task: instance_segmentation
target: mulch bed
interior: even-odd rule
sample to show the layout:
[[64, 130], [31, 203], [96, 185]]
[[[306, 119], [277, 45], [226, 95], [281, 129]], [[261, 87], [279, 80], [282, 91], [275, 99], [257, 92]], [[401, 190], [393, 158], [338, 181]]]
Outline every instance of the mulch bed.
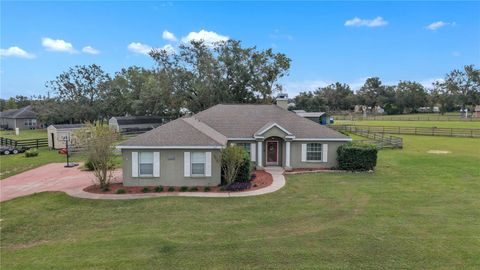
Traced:
[[[126, 187], [121, 183], [111, 183], [108, 191], [102, 191], [98, 185], [92, 185], [85, 188], [84, 191], [86, 192], [102, 194], [117, 194], [117, 190], [121, 189], [125, 190], [125, 194], [138, 194], [147, 193], [142, 191], [145, 187], [141, 186], [130, 187]], [[264, 171], [254, 171], [255, 177], [251, 182], [251, 188], [241, 191], [234, 191], [237, 192], [242, 192], [255, 190], [263, 188], [268, 186], [272, 184], [273, 180], [272, 176]], [[168, 193], [181, 192], [181, 187], [173, 187], [175, 191], [168, 191], [169, 186], [163, 186], [163, 192], [155, 192], [154, 190], [157, 186], [148, 186], [150, 191], [148, 193]], [[214, 187], [210, 187], [210, 192], [227, 193], [233, 191], [222, 191], [220, 186], [216, 186]], [[204, 191], [205, 187], [199, 186], [195, 188], [199, 190], [196, 192], [208, 192]], [[189, 191], [193, 187], [189, 187]]]

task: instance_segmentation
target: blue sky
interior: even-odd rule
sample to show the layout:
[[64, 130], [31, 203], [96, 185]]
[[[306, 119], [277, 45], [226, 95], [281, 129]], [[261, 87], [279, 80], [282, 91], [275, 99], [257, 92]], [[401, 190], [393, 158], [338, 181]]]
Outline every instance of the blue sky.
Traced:
[[247, 46], [255, 45], [262, 49], [272, 47], [275, 51], [286, 53], [292, 60], [290, 74], [281, 81], [290, 97], [303, 90], [312, 90], [316, 87], [337, 81], [351, 84], [353, 88], [358, 88], [367, 77], [378, 76], [386, 83], [396, 83], [400, 80], [414, 80], [427, 84], [435, 79], [441, 78], [449, 71], [467, 64], [480, 65], [480, 3], [475, 2], [202, 2], [16, 2], [2, 2], [0, 37], [1, 58], [0, 75], [1, 97], [5, 98], [19, 94], [30, 96], [48, 93], [45, 84], [70, 66], [97, 63], [110, 73], [132, 65], [154, 67], [153, 61], [142, 52], [151, 47], [162, 47], [169, 44], [174, 49], [183, 40], [201, 38], [216, 40], [228, 37], [241, 40]]

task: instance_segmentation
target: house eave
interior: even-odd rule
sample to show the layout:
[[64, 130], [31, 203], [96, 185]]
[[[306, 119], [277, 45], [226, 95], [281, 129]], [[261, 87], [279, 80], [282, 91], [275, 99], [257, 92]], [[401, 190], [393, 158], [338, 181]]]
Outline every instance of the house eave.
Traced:
[[116, 149], [121, 149], [119, 150], [126, 149], [221, 149], [224, 147], [222, 146], [125, 146], [120, 145], [116, 146]]

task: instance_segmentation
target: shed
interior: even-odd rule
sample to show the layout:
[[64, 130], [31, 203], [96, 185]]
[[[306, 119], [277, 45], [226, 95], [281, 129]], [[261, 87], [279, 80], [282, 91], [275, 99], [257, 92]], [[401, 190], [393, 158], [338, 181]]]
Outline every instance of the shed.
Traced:
[[307, 112], [303, 110], [293, 110], [297, 115], [323, 125], [327, 125], [329, 122], [330, 121], [328, 116], [327, 113], [323, 112]]
[[74, 144], [74, 139], [73, 132], [85, 126], [84, 124], [58, 124], [60, 125], [54, 124], [56, 125], [51, 125], [47, 128], [48, 138], [48, 146], [52, 149], [60, 149], [66, 147], [66, 138], [68, 138], [70, 144]]
[[153, 129], [169, 121], [169, 118], [165, 117], [157, 116], [119, 116], [110, 118], [109, 122], [109, 126], [118, 132], [146, 131]]

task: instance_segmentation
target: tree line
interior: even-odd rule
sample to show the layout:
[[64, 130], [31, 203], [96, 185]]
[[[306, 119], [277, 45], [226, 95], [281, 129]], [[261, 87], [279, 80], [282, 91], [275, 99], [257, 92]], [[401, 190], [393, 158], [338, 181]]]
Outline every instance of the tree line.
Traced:
[[396, 85], [384, 85], [379, 77], [372, 77], [367, 79], [364, 84], [358, 91], [354, 92], [348, 84], [337, 82], [327, 86], [318, 88], [314, 91], [301, 92], [295, 97], [293, 101], [295, 105], [294, 109], [302, 109], [308, 111], [328, 111], [333, 112], [346, 111], [350, 111], [354, 109], [355, 105], [361, 105], [373, 108], [378, 106], [384, 109], [387, 114], [417, 113], [421, 107], [438, 107], [441, 113], [466, 109], [472, 110], [475, 105], [480, 105], [480, 70], [476, 69], [473, 65], [467, 65], [461, 70], [456, 69], [445, 75], [445, 79], [435, 81], [429, 89], [417, 82], [411, 81], [401, 81]]
[[[152, 50], [149, 54], [156, 64], [154, 68], [149, 69], [136, 66], [125, 68], [111, 75], [95, 64], [72, 67], [45, 84], [52, 96], [48, 95], [29, 98], [21, 96], [0, 101], [0, 110], [18, 108], [31, 104], [43, 123], [75, 123], [89, 121], [106, 120], [113, 116], [137, 116], [156, 115], [177, 117], [188, 112], [195, 113], [220, 103], [273, 103], [275, 94], [283, 90], [279, 80], [288, 74], [291, 61], [284, 53], [273, 53], [272, 49], [260, 50], [255, 47], [244, 47], [238, 40], [229, 40], [212, 45], [194, 41], [188, 44], [181, 44], [176, 53], [158, 49]], [[380, 106], [389, 114], [417, 112], [420, 107], [427, 107], [439, 106], [442, 112], [466, 108], [480, 103], [480, 71], [472, 65], [468, 65], [462, 70], [454, 70], [447, 74], [443, 80], [434, 83], [431, 88], [426, 88], [419, 83], [411, 81], [402, 81], [395, 85], [384, 85], [378, 77], [367, 78], [365, 84], [355, 93], [348, 84], [338, 82], [312, 91], [302, 92], [291, 100], [296, 105], [291, 109], [303, 109], [307, 111], [328, 111], [332, 112], [352, 110], [357, 104], [372, 107]]]

